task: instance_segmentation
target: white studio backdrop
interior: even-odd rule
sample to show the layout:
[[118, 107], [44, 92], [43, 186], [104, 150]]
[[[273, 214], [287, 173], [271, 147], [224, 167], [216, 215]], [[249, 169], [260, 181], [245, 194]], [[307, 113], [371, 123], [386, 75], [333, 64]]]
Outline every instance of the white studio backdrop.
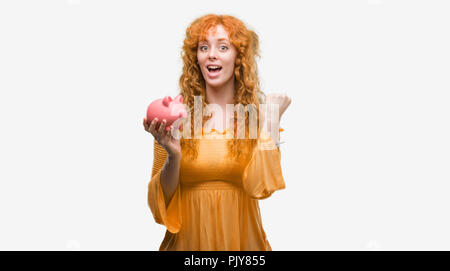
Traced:
[[196, 18], [208, 13], [229, 14], [242, 20], [260, 36], [262, 58], [257, 63], [264, 93], [286, 92], [293, 100], [280, 123], [284, 130], [281, 137], [282, 164], [286, 187], [260, 203], [264, 228], [273, 250], [450, 250], [449, 184], [450, 146], [450, 93], [450, 42], [448, 34], [450, 5], [448, 1], [355, 0], [351, 1], [133, 1], [66, 0], [40, 1], [5, 0], [0, 2], [0, 220], [0, 250], [158, 250], [166, 228], [155, 223], [147, 204], [147, 185], [150, 179], [153, 159], [153, 138], [141, 126], [149, 102], [167, 95], [174, 97], [179, 93], [178, 81], [182, 65], [180, 54], [186, 27]]

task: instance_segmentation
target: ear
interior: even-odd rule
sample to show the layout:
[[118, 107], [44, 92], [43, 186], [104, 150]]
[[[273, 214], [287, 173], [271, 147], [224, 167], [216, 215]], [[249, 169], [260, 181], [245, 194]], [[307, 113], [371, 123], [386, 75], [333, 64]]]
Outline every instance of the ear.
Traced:
[[180, 94], [174, 98], [175, 103], [176, 102], [183, 103], [183, 96]]
[[169, 106], [170, 102], [172, 102], [172, 98], [170, 96], [166, 96], [164, 97], [162, 102], [164, 106]]

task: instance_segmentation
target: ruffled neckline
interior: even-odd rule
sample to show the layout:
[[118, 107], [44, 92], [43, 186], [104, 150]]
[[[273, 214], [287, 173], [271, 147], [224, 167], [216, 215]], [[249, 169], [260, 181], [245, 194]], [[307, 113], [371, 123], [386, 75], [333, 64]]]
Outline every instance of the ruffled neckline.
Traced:
[[[203, 131], [203, 135], [206, 136], [212, 137], [217, 136], [225, 136], [227, 131], [232, 131], [231, 128], [228, 128], [223, 131], [220, 131], [214, 128], [213, 128], [209, 131]], [[284, 130], [283, 128], [279, 128], [279, 132], [285, 131]]]

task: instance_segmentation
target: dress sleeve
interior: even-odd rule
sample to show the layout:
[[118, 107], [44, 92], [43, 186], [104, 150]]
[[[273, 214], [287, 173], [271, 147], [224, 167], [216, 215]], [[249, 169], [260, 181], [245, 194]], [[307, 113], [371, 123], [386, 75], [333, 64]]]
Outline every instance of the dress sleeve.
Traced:
[[[279, 146], [276, 146], [274, 142], [268, 134], [264, 132], [262, 132], [257, 145], [254, 150], [252, 156], [243, 173], [243, 187], [245, 192], [251, 197], [255, 199], [265, 199], [272, 195], [276, 190], [285, 189], [285, 184], [282, 174], [281, 163], [281, 155]], [[284, 131], [280, 127], [279, 132]]]
[[181, 196], [180, 185], [178, 185], [176, 191], [169, 202], [167, 207], [166, 205], [162, 188], [160, 181], [161, 173], [163, 167], [167, 156], [167, 153], [163, 147], [154, 139], [154, 159], [151, 179], [148, 186], [148, 203], [156, 223], [166, 226], [167, 230], [173, 233], [177, 233], [180, 229], [182, 220], [181, 213]]

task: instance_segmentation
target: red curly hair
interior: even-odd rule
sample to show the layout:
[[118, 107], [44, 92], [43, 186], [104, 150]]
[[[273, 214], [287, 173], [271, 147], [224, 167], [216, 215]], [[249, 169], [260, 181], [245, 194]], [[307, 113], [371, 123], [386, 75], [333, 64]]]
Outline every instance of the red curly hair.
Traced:
[[[222, 25], [229, 35], [230, 42], [234, 45], [237, 50], [234, 72], [235, 78], [235, 86], [234, 105], [241, 103], [244, 107], [250, 103], [256, 106], [257, 114], [257, 122], [259, 125], [259, 104], [264, 103], [265, 95], [260, 89], [260, 85], [257, 72], [256, 56], [260, 58], [259, 49], [259, 39], [257, 34], [253, 31], [247, 28], [242, 21], [232, 16], [226, 15], [208, 14], [194, 20], [186, 30], [186, 35], [183, 45], [181, 55], [184, 65], [182, 70], [182, 74], [179, 80], [180, 93], [183, 97], [183, 102], [187, 105], [191, 112], [194, 112], [194, 96], [202, 96], [202, 113], [207, 103], [206, 88], [204, 79], [197, 61], [197, 50], [199, 41], [205, 40], [210, 29], [214, 29], [218, 25]], [[258, 140], [249, 137], [249, 114], [245, 111], [245, 122], [237, 122], [236, 112], [234, 112], [234, 135], [237, 134], [238, 125], [241, 125], [240, 129], [244, 129], [245, 133], [245, 139], [239, 139], [235, 138], [228, 141], [228, 157], [239, 161], [248, 158], [256, 146]], [[191, 119], [186, 119], [185, 124], [190, 125], [191, 137], [188, 139], [182, 137], [180, 140], [183, 155], [189, 156], [192, 160], [198, 157], [198, 139], [195, 139], [192, 134], [194, 130], [194, 114], [191, 114]], [[211, 118], [211, 116], [199, 116], [204, 122]], [[260, 132], [258, 127], [257, 132], [257, 136], [259, 139]]]

